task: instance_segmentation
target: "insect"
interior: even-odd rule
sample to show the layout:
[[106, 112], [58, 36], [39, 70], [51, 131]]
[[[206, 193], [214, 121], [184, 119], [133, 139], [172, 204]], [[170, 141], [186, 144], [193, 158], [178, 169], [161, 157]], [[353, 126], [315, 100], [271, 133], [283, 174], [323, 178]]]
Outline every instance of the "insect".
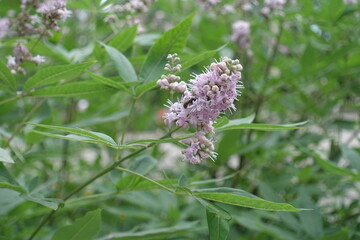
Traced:
[[193, 103], [195, 100], [195, 98], [191, 98], [190, 100], [186, 101], [183, 105], [184, 108], [187, 109], [188, 105]]

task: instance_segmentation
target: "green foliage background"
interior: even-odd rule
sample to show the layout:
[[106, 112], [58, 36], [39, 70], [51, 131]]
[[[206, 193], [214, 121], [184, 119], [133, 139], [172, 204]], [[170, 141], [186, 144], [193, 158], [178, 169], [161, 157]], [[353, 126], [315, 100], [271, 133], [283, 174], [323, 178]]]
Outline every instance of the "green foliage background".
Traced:
[[[25, 239], [29, 237], [51, 209], [59, 209], [49, 222], [42, 227], [35, 239], [169, 239], [233, 239], [335, 240], [360, 239], [360, 154], [359, 150], [360, 36], [360, 5], [346, 5], [340, 0], [303, 0], [294, 5], [288, 4], [284, 10], [284, 16], [275, 15], [265, 18], [260, 14], [261, 4], [249, 12], [242, 11], [235, 1], [224, 1], [218, 6], [206, 11], [190, 0], [158, 0], [146, 14], [141, 15], [144, 25], [116, 29], [103, 21], [107, 14], [103, 9], [111, 0], [102, 5], [99, 0], [71, 0], [68, 4], [73, 13], [72, 18], [62, 25], [62, 31], [37, 43], [37, 36], [27, 38], [29, 48], [34, 45], [33, 52], [47, 57], [47, 63], [39, 66], [25, 65], [27, 75], [11, 75], [6, 66], [5, 57], [11, 54], [16, 38], [0, 39], [0, 179], [0, 239]], [[225, 113], [229, 119], [242, 119], [238, 122], [229, 122], [224, 118], [218, 122], [216, 140], [217, 160], [194, 165], [181, 161], [178, 139], [165, 138], [159, 142], [168, 142], [148, 149], [138, 156], [126, 161], [70, 198], [63, 201], [66, 196], [84, 181], [109, 165], [121, 150], [123, 155], [136, 151], [140, 145], [159, 143], [154, 140], [129, 142], [141, 139], [157, 139], [167, 132], [160, 115], [169, 95], [154, 84], [163, 72], [167, 54], [178, 52], [183, 66], [182, 80], [189, 79], [191, 72], [201, 73], [207, 65], [222, 56], [238, 58], [244, 67], [242, 79], [245, 87], [236, 105], [238, 110], [233, 114]], [[238, 20], [249, 20], [251, 28], [250, 45], [254, 55], [250, 58], [230, 40], [232, 23]], [[0, 0], [0, 16], [5, 16], [8, 9], [19, 11], [19, 1]], [[220, 9], [225, 4], [235, 5], [235, 12], [223, 14]], [[283, 124], [305, 122], [306, 126], [299, 129], [294, 125]], [[78, 107], [83, 103], [90, 105], [84, 111]], [[263, 211], [258, 209], [285, 210], [290, 212]], [[128, 131], [124, 143], [120, 138], [124, 131]], [[300, 208], [312, 210], [295, 212]]]

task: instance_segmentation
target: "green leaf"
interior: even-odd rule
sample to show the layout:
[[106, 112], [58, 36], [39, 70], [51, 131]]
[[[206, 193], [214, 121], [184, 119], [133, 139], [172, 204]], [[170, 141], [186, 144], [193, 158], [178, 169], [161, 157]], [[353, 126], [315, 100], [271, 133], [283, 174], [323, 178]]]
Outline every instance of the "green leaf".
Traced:
[[0, 149], [0, 162], [15, 163], [13, 159], [12, 159], [10, 155], [5, 149], [1, 148]]
[[185, 188], [187, 185], [187, 177], [186, 176], [182, 174], [179, 179], [178, 183], [179, 187]]
[[[181, 223], [177, 225], [171, 227], [163, 228], [155, 228], [150, 230], [146, 230], [137, 232], [112, 233], [111, 232], [112, 238], [110, 239], [115, 240], [144, 240], [144, 239], [148, 240], [171, 239], [171, 237], [175, 237], [178, 238], [183, 234], [190, 232], [196, 231], [197, 222], [189, 222], [185, 223]], [[104, 238], [100, 238], [100, 240], [105, 240], [110, 238], [107, 237], [102, 237]]]
[[32, 132], [45, 136], [61, 139], [73, 141], [89, 143], [104, 145], [115, 149], [133, 149], [137, 148], [133, 146], [121, 145], [115, 145], [108, 142], [103, 141], [87, 137], [75, 135], [73, 134], [65, 135], [53, 134], [51, 133], [34, 130], [32, 130]]
[[52, 240], [90, 240], [94, 239], [98, 232], [100, 228], [101, 222], [101, 211], [99, 208], [98, 210], [87, 212], [87, 213], [84, 217], [79, 218], [71, 225], [63, 227], [56, 231], [52, 238]]
[[188, 134], [188, 135], [176, 137], [177, 138], [173, 138], [157, 139], [144, 139], [133, 141], [126, 143], [128, 145], [143, 143], [167, 143], [178, 142], [182, 140], [187, 139], [194, 136], [194, 134]]
[[310, 211], [298, 212], [300, 219], [300, 224], [308, 235], [311, 236], [311, 239], [317, 239], [322, 236], [324, 235], [323, 224], [323, 222], [321, 214], [316, 205], [306, 191], [304, 187], [301, 187], [299, 192], [297, 201], [296, 201], [298, 205], [305, 208], [310, 208], [314, 210]]
[[78, 74], [85, 69], [94, 64], [94, 62], [86, 62], [88, 63], [74, 64], [55, 66], [51, 66], [43, 69], [39, 71], [34, 75], [27, 80], [24, 86], [24, 91], [26, 92], [34, 88], [59, 82], [60, 80], [69, 78]]
[[252, 114], [248, 116], [247, 117], [238, 119], [230, 120], [226, 117], [221, 117], [223, 118], [218, 119], [214, 125], [215, 128], [219, 129], [223, 129], [239, 126], [237, 125], [252, 123], [255, 117], [255, 114]]
[[137, 86], [135, 91], [136, 93], [136, 97], [139, 98], [144, 94], [149, 91], [155, 89], [157, 86], [158, 88], [157, 81], [159, 79], [155, 79], [155, 80], [150, 81], [146, 83], [142, 84], [138, 86]]
[[47, 198], [39, 197], [28, 194], [24, 195], [21, 195], [21, 197], [29, 201], [31, 201], [42, 205], [46, 207], [50, 208], [54, 210], [57, 210], [60, 203], [62, 203], [62, 200], [60, 199]]
[[224, 117], [217, 119], [215, 123], [213, 125], [214, 128], [219, 128], [229, 123], [229, 119], [228, 118], [224, 116]]
[[250, 123], [247, 123], [233, 124], [230, 120], [229, 123], [216, 129], [215, 128], [215, 132], [219, 132], [223, 131], [232, 130], [249, 129], [263, 131], [275, 131], [290, 130], [299, 129], [302, 127], [297, 127], [304, 124], [304, 122], [292, 124], [275, 125], [271, 124]]
[[326, 160], [321, 157], [320, 155], [315, 152], [310, 150], [310, 149], [303, 148], [301, 145], [297, 144], [296, 144], [300, 149], [303, 152], [313, 157], [319, 166], [325, 170], [331, 173], [338, 174], [344, 176], [349, 176], [354, 178], [355, 179], [360, 179], [360, 174], [353, 173], [353, 172], [345, 168], [340, 167], [334, 163]]
[[[154, 185], [155, 186], [158, 188], [166, 190], [170, 192], [173, 192], [173, 190], [169, 188], [165, 183], [170, 184], [167, 180], [157, 181], [142, 175], [142, 174], [137, 173], [128, 169], [123, 168], [119, 167], [116, 167], [115, 170], [116, 170], [128, 173], [141, 178], [146, 181], [148, 182], [150, 182], [145, 184], [144, 188], [139, 188], [140, 183], [138, 183], [130, 190], [134, 190], [136, 186], [136, 190], [141, 190], [139, 189], [146, 190], [154, 189]], [[127, 189], [126, 187], [125, 192], [130, 189]], [[119, 190], [122, 191], [122, 189]]]
[[[155, 167], [157, 163], [156, 159], [150, 156], [142, 156], [137, 158], [132, 161], [131, 162], [128, 168], [129, 171], [135, 172], [141, 175], [145, 175]], [[137, 175], [129, 175], [129, 173], [124, 172], [122, 178], [121, 177], [116, 185], [116, 187], [121, 191], [126, 191], [131, 190], [137, 186], [137, 184], [144, 180], [144, 179]]]
[[112, 47], [102, 44], [104, 47], [118, 72], [119, 76], [125, 81], [128, 82], [137, 81], [137, 76], [135, 71], [132, 65], [126, 57], [120, 52], [116, 49]]
[[25, 192], [23, 188], [19, 185], [16, 185], [4, 182], [0, 182], [0, 188], [3, 188], [10, 189], [17, 192], [22, 193], [24, 193]]
[[7, 67], [1, 60], [0, 63], [0, 83], [2, 83], [1, 85], [8, 89], [13, 91], [14, 93], [16, 90], [16, 83], [15, 79], [13, 75]]
[[118, 51], [123, 52], [124, 52], [132, 45], [135, 38], [137, 34], [137, 25], [135, 25], [131, 27], [126, 29], [115, 36], [108, 44], [108, 45], [117, 49]]
[[335, 233], [328, 235], [322, 237], [317, 240], [349, 240], [349, 232], [347, 228], [342, 228], [342, 229]]
[[64, 127], [49, 125], [40, 124], [30, 123], [26, 123], [28, 124], [43, 128], [55, 130], [72, 133], [73, 134], [83, 136], [89, 138], [98, 140], [104, 143], [109, 143], [107, 144], [117, 146], [116, 142], [109, 136], [105, 134], [88, 130], [83, 129], [79, 128], [74, 128]]
[[86, 73], [95, 80], [106, 85], [117, 89], [122, 90], [130, 94], [132, 94], [132, 92], [124, 85], [121, 82], [112, 80], [113, 79], [106, 78], [100, 75], [95, 74], [89, 71], [86, 72]]
[[210, 238], [210, 240], [226, 240], [230, 230], [229, 221], [229, 220], [222, 218], [218, 215], [208, 210], [206, 210], [207, 219], [208, 227]]
[[202, 189], [193, 191], [193, 196], [222, 203], [239, 206], [250, 208], [265, 210], [274, 211], [284, 211], [295, 212], [305, 210], [303, 209], [298, 209], [289, 204], [281, 203], [277, 203], [264, 200], [242, 190], [237, 189], [225, 188], [215, 188], [213, 189]]
[[356, 168], [354, 169], [360, 170], [360, 154], [356, 151], [348, 147], [343, 145], [342, 147], [341, 145], [341, 150], [343, 155], [349, 162], [351, 167]]
[[110, 95], [116, 92], [116, 90], [107, 86], [106, 85], [92, 82], [76, 82], [72, 83], [66, 84], [65, 85], [49, 87], [37, 90], [30, 94], [31, 96], [44, 97], [71, 97], [90, 96], [88, 95], [93, 96], [99, 94], [103, 95], [107, 94]]
[[159, 39], [155, 43], [150, 49], [142, 69], [140, 74], [140, 78], [146, 83], [150, 81], [159, 79], [162, 73], [167, 60], [166, 59], [168, 54], [172, 53], [176, 53], [180, 54], [185, 46], [191, 27], [194, 14], [193, 13], [175, 27], [168, 31]]
[[181, 71], [183, 71], [201, 62], [209, 59], [214, 55], [220, 50], [225, 46], [223, 46], [219, 48], [214, 50], [207, 51], [197, 54], [196, 54], [192, 57], [188, 59], [182, 63], [182, 67]]

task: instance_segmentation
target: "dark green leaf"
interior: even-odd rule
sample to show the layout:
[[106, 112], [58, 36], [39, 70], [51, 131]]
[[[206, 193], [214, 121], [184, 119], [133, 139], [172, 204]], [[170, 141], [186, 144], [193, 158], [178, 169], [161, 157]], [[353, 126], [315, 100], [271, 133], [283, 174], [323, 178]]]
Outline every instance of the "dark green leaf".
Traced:
[[55, 130], [72, 133], [73, 134], [83, 136], [85, 137], [94, 139], [99, 140], [103, 142], [105, 142], [111, 145], [117, 145], [115, 141], [109, 136], [105, 134], [88, 130], [83, 129], [79, 128], [59, 127], [61, 126], [46, 125], [42, 124], [28, 123], [28, 124], [43, 128]]
[[107, 45], [103, 44], [104, 47], [118, 72], [119, 75], [124, 81], [129, 82], [137, 81], [137, 76], [135, 71], [132, 65], [126, 57], [120, 52], [116, 49]]
[[24, 91], [26, 92], [34, 88], [59, 82], [60, 80], [69, 78], [78, 74], [85, 69], [89, 67], [95, 63], [93, 62], [86, 62], [88, 63], [75, 64], [56, 66], [51, 66], [43, 69], [39, 71], [34, 75], [27, 80], [24, 86]]
[[235, 189], [224, 188], [218, 189], [211, 190], [213, 189], [198, 190], [193, 192], [194, 196], [210, 200], [227, 204], [245, 207], [273, 211], [283, 211], [296, 212], [304, 209], [298, 209], [294, 207], [289, 204], [281, 203], [277, 203], [264, 200], [244, 191]]
[[73, 82], [75, 83], [71, 83], [59, 86], [49, 87], [37, 90], [30, 94], [31, 96], [44, 97], [72, 97], [89, 96], [93, 96], [97, 94], [106, 94], [110, 95], [116, 92], [116, 90], [107, 86], [106, 85], [92, 82]]
[[176, 26], [167, 32], [159, 39], [155, 43], [150, 49], [142, 69], [140, 75], [140, 77], [145, 83], [151, 81], [159, 79], [162, 73], [167, 60], [166, 59], [168, 54], [172, 53], [176, 53], [180, 54], [185, 46], [187, 39], [188, 35], [190, 31], [194, 14], [192, 14]]
[[16, 90], [16, 83], [15, 79], [13, 75], [7, 67], [1, 60], [0, 62], [0, 83], [2, 83], [1, 85], [5, 87], [3, 88], [8, 88], [8, 89], [13, 91], [14, 93]]
[[210, 240], [226, 240], [230, 230], [229, 221], [229, 220], [222, 218], [218, 215], [208, 210], [206, 210], [207, 219], [208, 227], [210, 238]]
[[110, 46], [115, 48], [121, 52], [124, 52], [132, 45], [137, 33], [137, 25], [135, 25], [131, 27], [126, 29], [115, 36], [108, 44]]
[[98, 210], [87, 212], [87, 213], [84, 217], [79, 218], [71, 225], [63, 227], [56, 231], [52, 238], [52, 240], [65, 240], [63, 239], [72, 240], [90, 240], [94, 239], [98, 232], [100, 228], [101, 222], [101, 211], [99, 208]]
[[113, 79], [106, 78], [100, 75], [95, 74], [89, 71], [87, 71], [87, 74], [95, 80], [106, 85], [117, 89], [122, 90], [130, 94], [131, 94], [131, 91], [124, 85], [121, 82], [112, 80]]

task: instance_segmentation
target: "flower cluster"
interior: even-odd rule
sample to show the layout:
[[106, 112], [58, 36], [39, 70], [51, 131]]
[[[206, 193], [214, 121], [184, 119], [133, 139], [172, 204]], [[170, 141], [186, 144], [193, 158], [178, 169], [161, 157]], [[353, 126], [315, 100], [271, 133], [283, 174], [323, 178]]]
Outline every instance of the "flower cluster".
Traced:
[[347, 5], [353, 4], [357, 4], [357, 0], [343, 0], [343, 3]]
[[239, 48], [245, 51], [248, 56], [251, 56], [252, 54], [249, 44], [250, 42], [250, 23], [246, 21], [238, 21], [232, 24], [232, 33], [231, 40], [235, 42], [237, 44]]
[[130, 0], [130, 1], [122, 5], [115, 5], [112, 10], [115, 12], [120, 13], [128, 12], [129, 13], [141, 13], [146, 12], [149, 10], [149, 6], [156, 0]]
[[283, 15], [283, 9], [286, 3], [286, 0], [265, 0], [265, 6], [261, 9], [261, 13], [266, 17], [268, 17], [271, 12], [272, 12], [277, 15]]
[[7, 56], [7, 66], [10, 70], [12, 74], [16, 74], [18, 72], [25, 74], [26, 73], [25, 69], [20, 66], [24, 61], [28, 61], [33, 62], [37, 65], [38, 65], [46, 60], [43, 56], [37, 55], [34, 58], [28, 48], [20, 42], [18, 42], [13, 50], [13, 55], [11, 56]]
[[150, 7], [156, 0], [130, 0], [123, 4], [117, 4], [113, 5], [107, 10], [110, 14], [105, 17], [104, 21], [109, 24], [110, 24], [112, 28], [116, 31], [118, 31], [124, 27], [129, 26], [138, 25], [138, 32], [143, 32], [144, 30], [142, 13], [148, 12]]
[[71, 15], [70, 11], [66, 9], [66, 2], [63, 0], [47, 0], [43, 3], [39, 4], [37, 11], [38, 13], [42, 14], [42, 23], [46, 28], [47, 29], [53, 29], [58, 32], [59, 30], [60, 32], [60, 27], [58, 26], [58, 22], [61, 21], [66, 21], [67, 18]]
[[[39, 34], [41, 38], [44, 35], [51, 36], [51, 30], [60, 31], [59, 21], [65, 21], [70, 16], [71, 12], [66, 7], [66, 0], [47, 0], [43, 1], [37, 0], [21, 0], [20, 7], [20, 11], [14, 19], [14, 17], [2, 18], [0, 20], [0, 38], [7, 36], [29, 36]], [[18, 72], [25, 74], [25, 69], [20, 66], [23, 62], [28, 61], [35, 63], [37, 65], [45, 61], [45, 57], [38, 55], [33, 57], [28, 48], [21, 42], [17, 42], [13, 50], [13, 55], [7, 57], [7, 66], [14, 75]]]
[[216, 6], [220, 3], [221, 0], [197, 0], [198, 4], [203, 7], [203, 8], [207, 10], [212, 8]]
[[9, 19], [7, 18], [0, 18], [0, 38], [4, 38], [2, 37], [6, 36], [9, 26]]
[[168, 75], [163, 75], [160, 77], [162, 78], [157, 81], [157, 85], [161, 86], [161, 89], [169, 90], [172, 92], [176, 91], [183, 92], [187, 89], [186, 83], [182, 81], [180, 83], [180, 77], [175, 74], [179, 73], [181, 70], [181, 64], [179, 64], [180, 60], [180, 59], [176, 53], [172, 54], [168, 54], [167, 59], [168, 62], [165, 66], [164, 70], [168, 72]]
[[210, 140], [206, 138], [206, 134], [213, 131], [213, 124], [221, 113], [228, 109], [235, 109], [234, 102], [239, 94], [238, 88], [243, 88], [241, 81], [240, 83], [242, 66], [240, 65], [238, 60], [233, 60], [224, 56], [220, 62], [211, 64], [205, 73], [196, 76], [190, 82], [189, 87], [184, 93], [180, 101], [173, 103], [169, 102], [170, 104], [168, 112], [164, 115], [165, 123], [170, 127], [173, 123], [183, 128], [188, 129], [191, 124], [196, 130], [195, 138], [191, 140], [184, 141], [191, 146], [184, 151], [184, 157], [192, 163], [198, 163], [203, 159], [210, 157], [215, 158], [216, 155], [213, 151], [213, 145], [209, 144]]

